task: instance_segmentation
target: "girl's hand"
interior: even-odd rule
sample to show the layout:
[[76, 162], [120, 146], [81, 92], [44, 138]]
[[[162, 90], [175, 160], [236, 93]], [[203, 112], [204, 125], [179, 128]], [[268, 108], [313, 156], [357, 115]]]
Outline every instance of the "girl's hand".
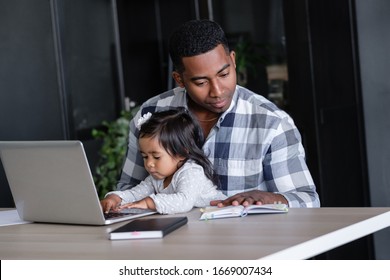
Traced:
[[104, 213], [108, 213], [111, 211], [117, 211], [119, 210], [119, 206], [122, 200], [120, 197], [114, 194], [112, 194], [100, 201], [100, 202], [102, 209]]

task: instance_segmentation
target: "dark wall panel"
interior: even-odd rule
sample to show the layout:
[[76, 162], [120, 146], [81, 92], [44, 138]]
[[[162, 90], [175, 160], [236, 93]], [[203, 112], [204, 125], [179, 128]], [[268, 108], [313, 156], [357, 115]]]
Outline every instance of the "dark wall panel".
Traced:
[[[0, 140], [43, 140], [74, 139], [83, 140], [92, 169], [97, 159], [99, 146], [91, 135], [91, 129], [99, 127], [104, 120], [113, 120], [118, 116], [121, 105], [118, 96], [117, 64], [114, 49], [113, 12], [110, 1], [104, 0], [40, 0], [30, 1], [26, 0], [10, 1], [0, 0]], [[13, 202], [1, 163], [0, 166], [0, 206], [12, 206]]]
[[[390, 34], [389, 30], [390, 24], [390, 2], [386, 0], [377, 0], [371, 1], [357, 0], [356, 5], [357, 23], [359, 34], [359, 49], [360, 65], [362, 81], [362, 89], [365, 127], [370, 190], [371, 205], [375, 207], [390, 207], [390, 202], [390, 115], [390, 81], [389, 76], [390, 54]], [[376, 259], [390, 259], [390, 252], [389, 248], [390, 240], [390, 229], [388, 228], [374, 235], [376, 255]]]
[[[61, 102], [57, 82], [57, 75], [49, 1], [25, 1], [0, 1], [0, 123], [0, 140], [17, 140], [60, 139], [64, 138], [64, 133], [62, 122]], [[0, 206], [12, 206], [13, 202], [3, 170], [0, 164]]]
[[[301, 126], [308, 158], [308, 162], [320, 194], [322, 207], [365, 207], [370, 205], [365, 146], [365, 135], [362, 115], [360, 79], [359, 72], [359, 60], [356, 52], [358, 48], [355, 12], [353, 1], [345, 0], [298, 0], [293, 2], [286, 0], [285, 4], [286, 36], [288, 59], [290, 94], [292, 115]], [[363, 238], [322, 255], [316, 258], [345, 259], [368, 259], [373, 258], [372, 237]]]
[[0, 82], [1, 86], [0, 105], [0, 140], [18, 140], [31, 138], [33, 134], [35, 139], [63, 138], [62, 127], [58, 125], [61, 121], [61, 114], [60, 97], [58, 91], [57, 76], [49, 1], [26, 1], [0, 1]]
[[117, 0], [118, 10], [119, 28], [121, 39], [121, 43], [124, 78], [126, 96], [139, 104], [156, 95], [168, 89], [171, 73], [169, 69], [168, 39], [172, 31], [182, 23], [188, 20], [196, 18], [195, 5], [195, 0], [171, 0], [157, 1], [153, 0], [137, 1]]

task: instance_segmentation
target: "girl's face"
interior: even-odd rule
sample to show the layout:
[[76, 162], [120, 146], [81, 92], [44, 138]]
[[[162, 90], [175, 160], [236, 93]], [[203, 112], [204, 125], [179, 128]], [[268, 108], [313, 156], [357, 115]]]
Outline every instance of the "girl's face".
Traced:
[[181, 161], [184, 160], [184, 157], [173, 157], [162, 147], [160, 145], [156, 137], [143, 137], [139, 139], [139, 145], [141, 154], [144, 160], [144, 164], [145, 168], [151, 176], [155, 179], [160, 180], [164, 180], [164, 186], [166, 187], [171, 181], [173, 175], [181, 165]]

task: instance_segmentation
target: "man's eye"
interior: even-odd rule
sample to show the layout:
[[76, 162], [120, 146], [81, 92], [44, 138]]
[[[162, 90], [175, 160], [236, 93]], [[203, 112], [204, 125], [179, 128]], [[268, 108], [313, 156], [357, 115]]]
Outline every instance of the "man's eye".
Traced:
[[206, 85], [207, 82], [205, 81], [201, 82], [197, 82], [195, 83], [197, 87], [198, 86], [202, 86]]
[[225, 72], [227, 73], [221, 73], [221, 75], [219, 76], [223, 77], [227, 77], [229, 74], [229, 72]]

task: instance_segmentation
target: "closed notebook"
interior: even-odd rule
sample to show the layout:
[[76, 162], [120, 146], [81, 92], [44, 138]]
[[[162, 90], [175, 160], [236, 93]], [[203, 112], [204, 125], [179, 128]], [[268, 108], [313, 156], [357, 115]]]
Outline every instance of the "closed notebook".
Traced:
[[110, 232], [109, 239], [113, 240], [130, 239], [158, 238], [161, 238], [173, 231], [186, 224], [188, 221], [187, 217], [171, 217], [167, 218], [160, 218], [140, 219], [134, 220]]
[[201, 208], [202, 216], [201, 214], [200, 220], [216, 219], [220, 218], [243, 217], [249, 214], [256, 214], [279, 213], [288, 213], [288, 206], [285, 204], [265, 204], [263, 205], [252, 205], [245, 207], [241, 205], [235, 206], [228, 206], [220, 208], [212, 206], [203, 208]]

